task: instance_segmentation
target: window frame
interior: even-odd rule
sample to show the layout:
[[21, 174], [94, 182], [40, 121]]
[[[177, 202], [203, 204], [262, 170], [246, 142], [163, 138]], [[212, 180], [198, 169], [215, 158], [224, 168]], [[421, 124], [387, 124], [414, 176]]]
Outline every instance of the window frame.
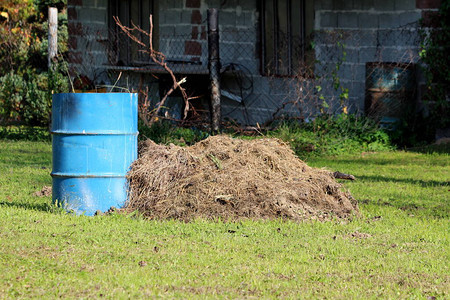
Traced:
[[[301, 63], [303, 64], [307, 61], [306, 39], [307, 28], [306, 19], [307, 10], [306, 7], [306, 0], [272, 0], [272, 7], [267, 7], [269, 0], [260, 0], [260, 21], [261, 55], [260, 59], [261, 65], [261, 74], [265, 76], [291, 77], [296, 75], [296, 70], [293, 69], [293, 41], [296, 36], [293, 36], [292, 29], [292, 12], [291, 14], [292, 1], [300, 1], [301, 12], [300, 13], [300, 22], [301, 28], [299, 28], [300, 34], [300, 55]], [[279, 44], [279, 37], [280, 31], [278, 19], [279, 19], [278, 8], [279, 1], [286, 1], [286, 10], [284, 14], [287, 18], [287, 31], [286, 35], [288, 36], [288, 59], [287, 68], [288, 72], [282, 73], [280, 69], [279, 56], [281, 46]], [[267, 34], [268, 28], [266, 28], [266, 9], [273, 9], [272, 20], [273, 33], [272, 35], [273, 55], [271, 58], [267, 57], [268, 53], [267, 48], [269, 46]], [[274, 63], [274, 67], [270, 69], [269, 64], [270, 59], [272, 59]]]

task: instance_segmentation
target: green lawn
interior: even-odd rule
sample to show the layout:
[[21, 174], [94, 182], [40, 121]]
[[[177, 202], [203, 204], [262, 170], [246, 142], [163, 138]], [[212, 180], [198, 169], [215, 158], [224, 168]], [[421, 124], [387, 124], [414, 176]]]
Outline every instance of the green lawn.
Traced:
[[175, 221], [148, 221], [135, 216], [116, 215], [93, 217], [76, 216], [64, 213], [52, 206], [50, 197], [36, 197], [32, 194], [51, 182], [51, 145], [47, 143], [0, 141], [0, 298], [52, 298], [59, 297], [82, 298], [142, 298], [146, 297], [193, 298], [393, 298], [446, 299], [450, 296], [449, 241], [450, 158], [448, 154], [424, 154], [416, 152], [392, 152], [346, 157], [311, 159], [307, 162], [313, 166], [356, 175], [357, 181], [343, 183], [360, 202], [361, 218], [348, 222], [305, 222], [300, 224], [287, 221], [247, 221], [236, 223], [226, 223], [198, 220], [192, 223], [183, 223]]

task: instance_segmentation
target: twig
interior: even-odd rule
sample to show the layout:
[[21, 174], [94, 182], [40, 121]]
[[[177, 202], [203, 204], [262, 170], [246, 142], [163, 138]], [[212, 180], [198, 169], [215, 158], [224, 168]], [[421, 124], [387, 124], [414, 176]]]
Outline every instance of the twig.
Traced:
[[[164, 68], [164, 70], [168, 72], [172, 79], [173, 85], [157, 105], [157, 106], [148, 122], [148, 126], [149, 125], [153, 124], [156, 120], [158, 113], [165, 103], [168, 97], [177, 89], [179, 89], [182, 95], [185, 105], [184, 114], [184, 118], [186, 118], [190, 107], [189, 102], [190, 99], [187, 95], [186, 90], [180, 85], [186, 81], [186, 77], [178, 81], [172, 70], [168, 67], [165, 60], [166, 58], [164, 54], [153, 49], [153, 44], [152, 40], [153, 34], [153, 25], [152, 14], [149, 18], [150, 23], [150, 27], [149, 32], [145, 31], [138, 26], [131, 22], [131, 27], [124, 26], [116, 16], [113, 17], [116, 23], [120, 28], [128, 37], [139, 45], [146, 48], [145, 52], [149, 54], [153, 62]], [[137, 36], [133, 35], [133, 32], [137, 32], [143, 34], [149, 38], [149, 46], [145, 45]]]
[[120, 72], [118, 77], [116, 81], [112, 87], [110, 91], [111, 93], [120, 79], [122, 75], [122, 72]]

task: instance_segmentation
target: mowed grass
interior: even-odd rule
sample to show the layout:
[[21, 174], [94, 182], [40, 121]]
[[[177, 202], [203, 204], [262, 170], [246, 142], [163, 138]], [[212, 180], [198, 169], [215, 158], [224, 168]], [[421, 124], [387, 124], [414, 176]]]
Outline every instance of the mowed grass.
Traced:
[[322, 223], [313, 221], [298, 223], [280, 220], [268, 221], [247, 221], [232, 223], [198, 220], [192, 223], [173, 221], [148, 221], [136, 216], [114, 215], [94, 217], [76, 216], [62, 212], [52, 206], [50, 197], [37, 197], [32, 194], [46, 185], [51, 185], [51, 145], [47, 143], [0, 141], [0, 298], [53, 298], [58, 297], [81, 298], [302, 298], [394, 298], [445, 299], [449, 297], [449, 184], [450, 170], [448, 154], [425, 154], [409, 152], [393, 152], [344, 157], [309, 159], [308, 164], [355, 175], [358, 179], [344, 184], [360, 202], [361, 217], [349, 222], [335, 221]]

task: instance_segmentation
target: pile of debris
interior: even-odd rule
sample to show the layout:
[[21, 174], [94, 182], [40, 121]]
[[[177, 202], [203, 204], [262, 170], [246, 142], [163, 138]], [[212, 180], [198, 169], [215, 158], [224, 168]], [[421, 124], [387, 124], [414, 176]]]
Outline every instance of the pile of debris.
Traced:
[[141, 148], [138, 160], [134, 162], [128, 175], [130, 192], [126, 209], [130, 211], [138, 210], [144, 216], [154, 219], [167, 219], [174, 218], [188, 221], [197, 218], [235, 220], [244, 218], [261, 219], [270, 219], [279, 218], [296, 220], [313, 219], [325, 220], [333, 218], [348, 218], [358, 213], [357, 203], [350, 194], [341, 189], [341, 184], [337, 183], [332, 172], [309, 167], [295, 155], [288, 145], [277, 139], [257, 139], [251, 140], [235, 139], [222, 135], [210, 137], [190, 147], [169, 146], [159, 145], [148, 139]]

